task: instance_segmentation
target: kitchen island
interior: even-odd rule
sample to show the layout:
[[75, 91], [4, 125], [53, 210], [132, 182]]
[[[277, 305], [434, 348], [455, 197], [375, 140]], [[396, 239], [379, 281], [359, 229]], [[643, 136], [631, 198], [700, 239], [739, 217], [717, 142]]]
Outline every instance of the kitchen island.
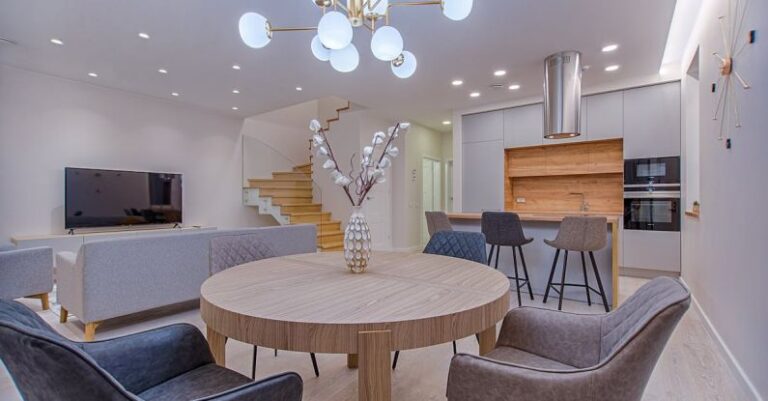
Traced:
[[[596, 261], [606, 293], [612, 308], [618, 307], [619, 245], [619, 228], [621, 213], [582, 212], [518, 212], [526, 236], [534, 239], [533, 243], [522, 246], [534, 294], [538, 300], [543, 296], [556, 250], [545, 244], [542, 239], [555, 239], [561, 222], [565, 216], [599, 216], [606, 217], [608, 221], [607, 228], [607, 247], [594, 253]], [[469, 231], [480, 231], [481, 213], [456, 212], [458, 213], [447, 213], [454, 230]], [[571, 283], [584, 283], [580, 257], [577, 252], [570, 252], [566, 282]], [[511, 247], [503, 247], [499, 259], [499, 268], [509, 276], [513, 276], [513, 256]], [[564, 298], [586, 303], [586, 294], [584, 288], [573, 287], [566, 288]], [[590, 284], [594, 288], [598, 288], [595, 279], [587, 259]], [[559, 282], [563, 258], [561, 254], [555, 280]], [[599, 297], [594, 292], [592, 298], [593, 303], [601, 303]], [[558, 296], [555, 292], [550, 291], [550, 301]], [[522, 266], [518, 260], [518, 266], [522, 277]]]

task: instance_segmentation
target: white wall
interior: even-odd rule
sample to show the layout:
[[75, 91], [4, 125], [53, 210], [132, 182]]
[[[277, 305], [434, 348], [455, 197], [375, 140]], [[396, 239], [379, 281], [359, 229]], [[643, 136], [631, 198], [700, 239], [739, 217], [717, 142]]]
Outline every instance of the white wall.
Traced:
[[0, 241], [14, 235], [62, 233], [64, 229], [64, 171], [65, 166], [172, 172], [182, 173], [184, 189], [184, 223], [228, 227], [271, 224], [270, 219], [260, 218], [255, 209], [243, 206], [241, 196], [241, 170], [240, 119], [185, 106], [176, 102], [147, 97], [0, 65], [0, 195]]
[[768, 168], [768, 138], [766, 134], [768, 101], [768, 54], [764, 32], [768, 32], [768, 1], [751, 1], [744, 24], [747, 29], [758, 30], [758, 42], [749, 46], [733, 64], [753, 87], [746, 92], [739, 88], [735, 91], [741, 107], [742, 128], [734, 130], [732, 119], [728, 125], [734, 148], [729, 150], [717, 139], [721, 122], [711, 120], [717, 97], [709, 91], [711, 83], [716, 82], [720, 74], [711, 53], [723, 50], [717, 17], [727, 14], [727, 0], [707, 0], [687, 49], [683, 65], [687, 68], [697, 46], [701, 46], [700, 95], [700, 140], [699, 147], [701, 219], [685, 218], [683, 222], [683, 259], [682, 276], [689, 285], [696, 300], [749, 382], [756, 397], [768, 397], [768, 315], [765, 310], [768, 300], [765, 284], [768, 280], [768, 249], [765, 230], [768, 226], [766, 172]]

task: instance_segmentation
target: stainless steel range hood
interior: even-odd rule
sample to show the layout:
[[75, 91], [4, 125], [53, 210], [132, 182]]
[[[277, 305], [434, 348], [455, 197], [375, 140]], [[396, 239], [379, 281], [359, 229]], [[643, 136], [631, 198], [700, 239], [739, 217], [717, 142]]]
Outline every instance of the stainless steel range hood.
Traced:
[[582, 78], [581, 53], [577, 51], [565, 51], [551, 55], [545, 59], [544, 93], [544, 137], [550, 139], [560, 139], [574, 137], [580, 135], [581, 82]]

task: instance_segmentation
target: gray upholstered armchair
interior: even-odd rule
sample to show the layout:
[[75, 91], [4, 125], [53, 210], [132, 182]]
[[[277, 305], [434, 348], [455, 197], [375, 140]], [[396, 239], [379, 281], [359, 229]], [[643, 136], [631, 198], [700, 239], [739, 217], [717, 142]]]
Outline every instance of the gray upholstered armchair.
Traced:
[[496, 348], [484, 357], [461, 354], [455, 356], [451, 363], [448, 380], [447, 395], [449, 401], [539, 401], [546, 400], [639, 401], [655, 365], [668, 339], [690, 304], [690, 292], [676, 279], [658, 278], [645, 285], [615, 311], [602, 315], [580, 315], [543, 309], [523, 307], [511, 310], [504, 320]]
[[53, 283], [53, 255], [51, 247], [44, 247], [24, 249], [17, 249], [12, 245], [0, 244], [0, 299], [13, 299], [33, 296], [41, 299], [43, 309], [49, 309], [48, 293], [52, 291]]
[[185, 400], [208, 401], [300, 401], [302, 397], [302, 379], [294, 373], [286, 373], [255, 382], [240, 374], [215, 364], [206, 341], [197, 328], [186, 324], [178, 324], [110, 340], [87, 343], [71, 342], [58, 334], [31, 310], [14, 301], [0, 301], [0, 355], [24, 400], [31, 401], [142, 401], [180, 401]]

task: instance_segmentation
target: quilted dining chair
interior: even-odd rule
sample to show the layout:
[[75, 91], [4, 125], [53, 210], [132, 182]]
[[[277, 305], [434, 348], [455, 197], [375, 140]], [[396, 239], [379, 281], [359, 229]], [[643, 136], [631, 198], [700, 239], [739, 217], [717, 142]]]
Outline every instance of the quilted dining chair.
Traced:
[[[477, 232], [453, 231], [438, 231], [433, 235], [422, 253], [453, 257], [476, 262], [484, 265], [486, 258], [486, 240], [484, 234]], [[393, 360], [392, 369], [396, 369], [400, 351], [396, 351]], [[455, 355], [458, 349], [454, 340], [453, 345], [453, 351]]]
[[[225, 235], [212, 238], [210, 244], [210, 274], [212, 275], [235, 266], [268, 258], [287, 255], [291, 252], [280, 252], [266, 240], [264, 233], [251, 233], [253, 234]], [[251, 377], [255, 378], [256, 363], [258, 346], [254, 345], [252, 362]], [[319, 370], [315, 354], [310, 352], [311, 360], [316, 377], [319, 377]], [[316, 244], [306, 244], [306, 249], [296, 249], [305, 253], [316, 252]], [[274, 354], [277, 356], [277, 349]], [[315, 227], [306, 227], [310, 229]]]
[[689, 307], [691, 300], [689, 292], [677, 279], [661, 277], [648, 282], [619, 307], [610, 313], [598, 315], [582, 315], [553, 310], [528, 307], [514, 308], [505, 317], [495, 349], [483, 357], [464, 354], [454, 356], [450, 366], [447, 388], [447, 401], [531, 401], [545, 400], [640, 401], [652, 371], [674, 329]]
[[302, 379], [296, 373], [284, 373], [256, 382], [243, 375], [215, 364], [207, 342], [196, 326], [185, 324], [177, 324], [109, 340], [84, 343], [72, 342], [58, 334], [35, 313], [18, 302], [2, 300], [0, 304], [0, 357], [7, 368], [22, 398], [27, 401], [232, 401], [301, 401], [303, 389]]

